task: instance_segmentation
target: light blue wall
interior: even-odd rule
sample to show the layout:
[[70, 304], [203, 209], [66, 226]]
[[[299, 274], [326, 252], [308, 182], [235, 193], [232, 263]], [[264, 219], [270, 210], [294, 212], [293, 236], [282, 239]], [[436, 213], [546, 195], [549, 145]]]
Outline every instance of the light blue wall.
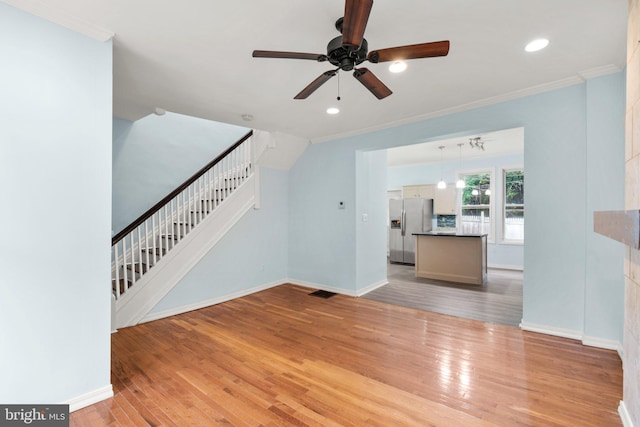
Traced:
[[0, 403], [61, 403], [110, 386], [110, 254], [111, 202], [111, 140], [112, 42], [100, 43], [0, 2], [0, 80], [2, 84], [0, 99], [0, 191], [5, 201], [12, 201], [0, 208], [0, 222], [4, 225], [0, 246], [0, 322], [2, 326], [0, 358]]
[[494, 203], [495, 231], [494, 229], [495, 243], [488, 243], [487, 254], [489, 266], [508, 268], [522, 269], [524, 265], [524, 247], [520, 245], [501, 243], [502, 202], [503, 198], [502, 179], [502, 169], [516, 166], [524, 167], [524, 154], [512, 154], [509, 155], [441, 163], [391, 167], [387, 168], [388, 189], [400, 189], [405, 185], [435, 184], [439, 181], [441, 176], [447, 183], [455, 183], [460, 171], [481, 169], [493, 171], [494, 181], [493, 199]]
[[[369, 245], [380, 245], [376, 237], [355, 239], [358, 212], [353, 208], [359, 191], [372, 191], [362, 183], [356, 183], [356, 151], [373, 150], [405, 145], [421, 141], [520, 127], [525, 129], [525, 168], [527, 175], [527, 226], [525, 231], [524, 322], [579, 332], [584, 331], [584, 323], [596, 315], [590, 311], [585, 312], [587, 272], [586, 242], [589, 234], [587, 220], [587, 190], [584, 179], [587, 175], [587, 149], [592, 140], [587, 137], [587, 92], [596, 89], [585, 83], [524, 98], [407, 125], [311, 146], [291, 170], [290, 185], [289, 270], [291, 278], [351, 290], [362, 285], [357, 279], [354, 267], [359, 251], [370, 251]], [[607, 78], [598, 89], [609, 94], [612, 103], [623, 107], [625, 97], [616, 81], [624, 79], [621, 72]], [[620, 135], [624, 120], [612, 109], [601, 119], [611, 124], [602, 129], [619, 129], [608, 136], [609, 144], [622, 147], [624, 142]], [[613, 304], [598, 315], [599, 323], [618, 323], [618, 313], [622, 308]], [[594, 256], [606, 255], [607, 247], [593, 246]], [[383, 281], [385, 275], [380, 271], [368, 278], [371, 282]], [[346, 209], [341, 211], [335, 207], [338, 200], [346, 201]], [[620, 173], [604, 166], [606, 173]], [[617, 339], [613, 334], [607, 333], [606, 338]]]
[[288, 172], [261, 168], [261, 209], [249, 211], [223, 238], [177, 285], [151, 312], [156, 313], [228, 295], [258, 286], [281, 281], [287, 277], [288, 205]]
[[368, 286], [375, 285], [381, 276], [386, 276], [386, 241], [387, 237], [386, 226], [387, 217], [386, 212], [387, 200], [386, 196], [387, 178], [383, 172], [386, 168], [387, 158], [385, 149], [380, 151], [363, 152], [359, 150], [356, 154], [356, 187], [360, 189], [356, 196], [356, 231], [357, 247], [363, 248], [356, 253], [356, 273], [355, 290], [360, 290]]
[[[356, 289], [356, 189], [355, 182], [356, 176], [355, 149], [353, 144], [322, 143], [309, 146], [290, 171], [289, 184], [289, 277], [295, 280], [339, 288], [352, 292]], [[376, 282], [384, 280], [386, 275], [372, 278]], [[344, 210], [338, 208], [339, 200], [345, 202]], [[366, 244], [366, 239], [362, 239], [362, 244]]]
[[586, 277], [585, 310], [589, 315], [585, 317], [585, 336], [612, 339], [622, 343], [624, 316], [624, 264], [625, 250], [624, 245], [593, 232], [593, 212], [601, 210], [624, 210], [625, 156], [625, 145], [616, 143], [625, 139], [623, 123], [625, 105], [619, 100], [626, 92], [624, 76], [617, 74], [587, 80], [587, 171], [585, 179], [587, 191], [586, 218]]
[[162, 199], [200, 169], [247, 133], [250, 129], [167, 112], [164, 116], [150, 115], [133, 123], [125, 120], [113, 118], [113, 232], [117, 233]]

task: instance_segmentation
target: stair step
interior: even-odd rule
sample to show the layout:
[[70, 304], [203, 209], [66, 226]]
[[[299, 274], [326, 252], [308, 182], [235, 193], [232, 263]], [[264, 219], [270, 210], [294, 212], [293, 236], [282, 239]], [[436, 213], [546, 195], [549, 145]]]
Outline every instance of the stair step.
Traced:
[[[126, 291], [125, 286], [125, 282], [123, 278], [121, 278], [119, 279], [120, 285], [120, 294], [122, 294]], [[114, 279], [112, 279], [112, 289], [115, 293], [116, 289], [116, 280]], [[129, 290], [133, 284], [128, 278], [127, 282], [129, 283]]]
[[[157, 248], [155, 249], [155, 253], [158, 257], [158, 255], [165, 255], [167, 251], [166, 252], [166, 248], [161, 248], [163, 249]], [[150, 256], [154, 253], [153, 248], [148, 248], [150, 249], [142, 249], [141, 252], [146, 254], [147, 252], [151, 255]]]
[[185, 236], [181, 234], [175, 235], [177, 234], [162, 234], [160, 237], [161, 239], [166, 240], [172, 240], [176, 241]]
[[146, 263], [136, 263], [134, 264], [127, 264], [127, 269], [130, 271], [134, 271], [139, 274], [141, 273], [143, 274], [147, 272], [149, 268]]

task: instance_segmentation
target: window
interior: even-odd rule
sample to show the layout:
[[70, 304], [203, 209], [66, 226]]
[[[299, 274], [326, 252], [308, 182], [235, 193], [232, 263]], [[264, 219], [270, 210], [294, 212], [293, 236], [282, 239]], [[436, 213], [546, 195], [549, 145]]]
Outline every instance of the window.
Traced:
[[504, 210], [503, 221], [503, 240], [511, 242], [524, 242], [524, 169], [518, 169], [516, 170], [503, 170], [503, 178], [504, 200], [503, 206]]
[[461, 232], [475, 234], [488, 234], [488, 240], [493, 241], [492, 232], [491, 183], [491, 172], [480, 172], [478, 173], [469, 173], [461, 174], [460, 178], [465, 182], [465, 187], [462, 191], [461, 202]]

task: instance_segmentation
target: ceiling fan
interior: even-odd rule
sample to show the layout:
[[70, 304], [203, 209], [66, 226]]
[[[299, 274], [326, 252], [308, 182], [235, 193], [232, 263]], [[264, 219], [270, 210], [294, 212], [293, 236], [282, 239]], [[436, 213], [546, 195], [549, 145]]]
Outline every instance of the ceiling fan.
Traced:
[[324, 72], [294, 97], [294, 99], [305, 99], [340, 71], [354, 71], [353, 76], [359, 81], [374, 95], [380, 100], [392, 94], [392, 91], [367, 68], [355, 68], [365, 61], [374, 63], [443, 56], [448, 54], [450, 44], [448, 40], [442, 41], [409, 45], [376, 50], [369, 52], [367, 40], [363, 36], [373, 4], [373, 0], [346, 0], [344, 16], [336, 21], [335, 26], [341, 35], [331, 40], [327, 46], [327, 54], [319, 54], [279, 51], [254, 50], [252, 56], [262, 58], [277, 58], [313, 60], [319, 62], [327, 61], [338, 68]]

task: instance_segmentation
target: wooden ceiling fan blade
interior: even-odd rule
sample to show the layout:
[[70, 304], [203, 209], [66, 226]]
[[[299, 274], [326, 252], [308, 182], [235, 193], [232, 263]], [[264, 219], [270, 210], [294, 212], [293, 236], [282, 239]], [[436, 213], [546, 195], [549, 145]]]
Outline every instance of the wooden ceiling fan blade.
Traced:
[[354, 71], [353, 76], [358, 80], [370, 91], [379, 99], [382, 99], [392, 94], [392, 91], [370, 71], [366, 68], [359, 68]]
[[323, 54], [303, 53], [298, 52], [276, 51], [254, 50], [252, 54], [253, 57], [268, 58], [300, 59], [311, 60], [315, 60], [321, 62], [327, 60], [327, 56]]
[[309, 96], [330, 79], [337, 74], [337, 70], [332, 70], [323, 73], [306, 87], [299, 93], [293, 99], [305, 99]]
[[368, 57], [369, 61], [374, 63], [422, 58], [445, 56], [448, 54], [450, 45], [449, 40], [425, 43], [375, 50], [369, 53]]
[[342, 44], [349, 46], [360, 47], [371, 10], [373, 4], [373, 0], [346, 0], [344, 18], [342, 26]]

